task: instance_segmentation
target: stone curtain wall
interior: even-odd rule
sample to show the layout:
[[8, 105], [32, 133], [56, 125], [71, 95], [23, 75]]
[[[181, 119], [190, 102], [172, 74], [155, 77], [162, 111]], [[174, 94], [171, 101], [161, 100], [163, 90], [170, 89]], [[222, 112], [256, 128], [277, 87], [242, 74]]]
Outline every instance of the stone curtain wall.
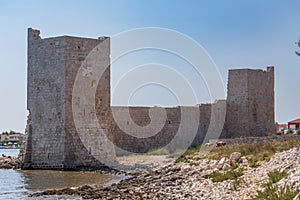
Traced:
[[[139, 153], [146, 152], [150, 148], [166, 146], [175, 135], [179, 127], [180, 121], [181, 112], [179, 107], [175, 107], [173, 108], [166, 108], [167, 115], [167, 119], [161, 131], [153, 136], [149, 137], [146, 136], [152, 133], [142, 132], [141, 131], [140, 135], [147, 135], [143, 138], [134, 137], [129, 134], [122, 131], [115, 121], [113, 121], [112, 126], [112, 130], [114, 141], [115, 146], [120, 148], [115, 148], [117, 155], [121, 155], [126, 154], [126, 151], [134, 153]], [[145, 126], [150, 123], [149, 112], [150, 107], [129, 107], [130, 116], [135, 123], [140, 126]], [[122, 120], [121, 122], [123, 126], [127, 126], [131, 132], [132, 131], [130, 122], [125, 118], [125, 112], [128, 108], [128, 107], [112, 107], [112, 112], [118, 113], [118, 117]], [[138, 132], [133, 134], [139, 134]]]
[[[192, 141], [187, 141], [184, 137], [184, 133], [182, 134], [183, 138], [179, 138], [177, 143], [173, 145], [168, 146], [168, 150], [173, 150], [177, 149], [184, 148], [185, 142], [189, 142], [190, 146], [195, 146], [200, 144], [203, 142], [210, 124], [211, 116], [212, 104], [200, 104], [200, 105], [188, 107], [178, 107], [166, 108], [167, 118], [162, 129], [156, 134], [154, 136], [141, 138], [133, 137], [130, 133], [126, 133], [122, 130], [120, 128], [117, 123], [113, 120], [112, 127], [112, 132], [117, 155], [121, 155], [128, 154], [128, 152], [137, 153], [142, 153], [146, 152], [151, 148], [159, 147], [163, 147], [170, 143], [180, 129], [180, 126], [193, 126], [193, 124], [181, 124], [181, 108], [187, 109], [192, 117], [196, 118], [196, 116], [192, 116], [193, 110], [197, 110], [200, 111], [199, 124], [197, 132], [195, 136]], [[150, 123], [149, 112], [150, 107], [112, 107], [112, 110], [117, 113], [120, 119], [124, 114], [121, 113], [129, 109], [130, 115], [133, 120], [137, 125], [141, 126], [145, 126]], [[225, 102], [220, 100], [213, 104], [217, 106], [217, 110], [216, 115], [220, 115], [225, 106]], [[130, 131], [131, 123], [124, 118], [122, 121], [122, 126], [128, 126]], [[133, 133], [147, 136], [153, 133], [141, 132], [139, 133]], [[220, 117], [216, 116], [217, 121]]]

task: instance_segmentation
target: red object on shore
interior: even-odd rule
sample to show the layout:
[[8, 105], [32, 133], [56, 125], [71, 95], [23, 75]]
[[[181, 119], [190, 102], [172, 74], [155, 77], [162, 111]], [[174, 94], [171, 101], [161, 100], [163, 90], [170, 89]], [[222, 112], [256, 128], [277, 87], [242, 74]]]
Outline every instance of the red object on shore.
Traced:
[[288, 122], [288, 126], [289, 130], [291, 125], [295, 125], [295, 129], [298, 130], [300, 127], [300, 119], [298, 119]]
[[226, 145], [226, 142], [220, 141], [219, 141], [215, 144], [217, 144], [217, 147], [224, 146]]

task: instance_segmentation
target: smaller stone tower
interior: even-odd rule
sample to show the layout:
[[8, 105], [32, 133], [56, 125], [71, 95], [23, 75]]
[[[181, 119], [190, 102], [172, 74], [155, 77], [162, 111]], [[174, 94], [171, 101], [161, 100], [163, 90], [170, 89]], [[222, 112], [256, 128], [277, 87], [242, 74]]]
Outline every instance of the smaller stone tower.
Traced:
[[267, 67], [266, 71], [261, 70], [245, 69], [229, 70], [228, 79], [227, 98], [226, 131], [226, 137], [257, 136], [264, 136], [275, 132], [274, 109], [274, 67]]

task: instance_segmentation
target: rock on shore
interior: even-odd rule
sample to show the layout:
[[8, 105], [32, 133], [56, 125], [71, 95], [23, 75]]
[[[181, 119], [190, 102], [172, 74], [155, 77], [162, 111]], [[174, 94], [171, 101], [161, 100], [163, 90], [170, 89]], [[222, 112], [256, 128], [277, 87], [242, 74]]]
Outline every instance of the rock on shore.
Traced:
[[0, 169], [15, 169], [20, 167], [21, 161], [16, 157], [0, 157]]
[[[233, 154], [228, 158], [222, 158], [221, 160], [195, 159], [179, 163], [173, 163], [152, 172], [134, 173], [130, 173], [130, 178], [108, 187], [100, 186], [84, 186], [77, 188], [69, 188], [61, 190], [52, 190], [34, 194], [33, 196], [50, 195], [71, 195], [80, 196], [84, 199], [209, 199], [213, 200], [218, 199], [253, 199], [257, 194], [257, 190], [264, 190], [264, 184], [268, 182], [268, 172], [276, 170], [287, 170], [287, 176], [276, 184], [280, 186], [286, 184], [290, 184], [294, 183], [294, 187], [300, 187], [300, 152], [299, 148], [294, 148], [287, 151], [275, 154], [268, 162], [260, 163], [261, 167], [253, 168], [249, 167], [248, 163], [246, 158], [241, 156], [238, 152]], [[208, 174], [215, 172], [224, 173], [229, 170], [242, 171], [242, 176], [239, 177], [239, 183], [237, 187], [234, 180], [226, 180], [218, 182], [213, 182], [211, 178], [203, 178]], [[231, 167], [235, 164], [235, 168]]]

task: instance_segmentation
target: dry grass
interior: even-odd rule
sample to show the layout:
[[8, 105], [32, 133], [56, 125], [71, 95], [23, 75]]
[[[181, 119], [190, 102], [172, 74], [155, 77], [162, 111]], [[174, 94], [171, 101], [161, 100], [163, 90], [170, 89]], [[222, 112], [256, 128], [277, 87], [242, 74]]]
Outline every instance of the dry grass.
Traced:
[[[299, 147], [299, 141], [293, 140], [288, 140], [286, 141], [264, 141], [257, 143], [245, 144], [247, 143], [239, 144], [229, 145], [218, 147], [213, 148], [211, 152], [206, 156], [209, 159], [219, 160], [223, 157], [229, 157], [231, 153], [236, 152], [241, 152], [242, 156], [246, 156], [249, 161], [250, 167], [259, 167], [258, 161], [267, 161], [277, 152], [281, 152], [285, 150], [288, 150], [294, 147]], [[185, 162], [186, 160], [199, 158], [199, 153], [200, 145], [199, 147], [195, 147], [188, 150], [187, 152], [177, 159], [177, 162]]]
[[235, 152], [239, 152], [243, 155], [241, 156], [245, 156], [248, 158], [250, 167], [257, 167], [259, 166], [258, 162], [261, 161], [269, 161], [270, 158], [277, 152], [281, 152], [285, 150], [288, 150], [294, 147], [299, 147], [299, 142], [295, 140], [290, 140], [286, 141], [265, 141], [257, 143], [247, 144], [230, 145], [221, 147], [215, 148], [209, 153], [207, 157], [210, 159], [216, 159], [216, 160], [220, 159], [225, 156], [229, 156], [231, 153]]
[[223, 173], [219, 172], [214, 172], [210, 174], [204, 175], [204, 178], [211, 178], [213, 182], [221, 182], [227, 180], [236, 180], [241, 176], [244, 174], [240, 171], [232, 170], [230, 170]]

